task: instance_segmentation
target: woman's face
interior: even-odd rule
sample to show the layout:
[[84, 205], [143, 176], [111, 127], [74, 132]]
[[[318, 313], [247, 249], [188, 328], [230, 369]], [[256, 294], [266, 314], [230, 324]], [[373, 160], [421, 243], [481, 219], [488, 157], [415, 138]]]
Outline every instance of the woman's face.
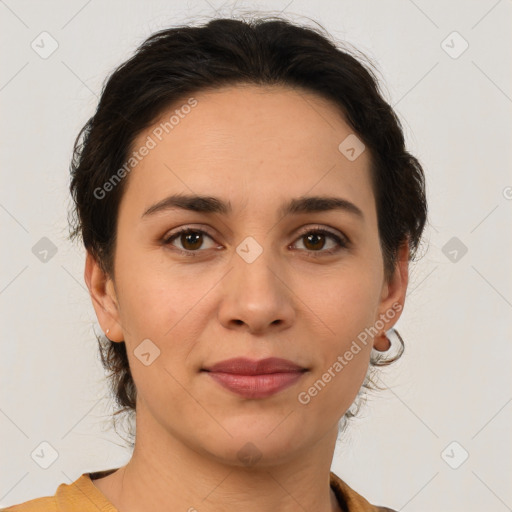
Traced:
[[[254, 450], [261, 463], [289, 459], [317, 443], [323, 436], [337, 432], [338, 422], [356, 397], [367, 371], [373, 340], [367, 330], [376, 324], [379, 332], [389, 329], [399, 317], [407, 285], [407, 253], [401, 252], [402, 262], [391, 282], [384, 279], [375, 201], [369, 174], [370, 157], [332, 104], [310, 93], [279, 87], [236, 86], [193, 95], [197, 103], [191, 108], [176, 106], [137, 138], [132, 149], [144, 155], [130, 173], [119, 211], [115, 260], [115, 283], [107, 280], [102, 296], [100, 269], [88, 256], [86, 275], [101, 326], [113, 340], [126, 342], [130, 366], [137, 389], [137, 427], [152, 430], [155, 442], [164, 442], [164, 433], [203, 454], [241, 466], [244, 452]], [[221, 361], [239, 357], [257, 360], [273, 357], [287, 359], [306, 371], [282, 377], [288, 386], [278, 391], [252, 395], [224, 387], [216, 374], [204, 370]], [[206, 196], [227, 210], [197, 211], [161, 203], [172, 195]], [[347, 207], [310, 209], [301, 201], [311, 196], [336, 198]], [[263, 377], [238, 378], [240, 387], [247, 381], [264, 383]], [[162, 129], [176, 109], [180, 113]], [[288, 212], [291, 201], [300, 207]], [[173, 235], [186, 228], [188, 233]], [[324, 233], [309, 233], [320, 228]]]

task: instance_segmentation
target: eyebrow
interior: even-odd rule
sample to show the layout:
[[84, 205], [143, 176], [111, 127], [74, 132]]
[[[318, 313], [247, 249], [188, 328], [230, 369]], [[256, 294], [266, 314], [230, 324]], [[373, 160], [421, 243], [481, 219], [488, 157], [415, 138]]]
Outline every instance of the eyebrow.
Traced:
[[[174, 209], [181, 209], [200, 213], [228, 215], [232, 213], [232, 206], [230, 201], [225, 201], [219, 198], [209, 196], [193, 195], [175, 194], [167, 197], [151, 206], [143, 213], [142, 218], [161, 212]], [[361, 209], [351, 202], [345, 199], [333, 196], [302, 196], [304, 197], [294, 198], [279, 208], [279, 215], [282, 216], [305, 213], [324, 212], [334, 210], [340, 210], [354, 215], [364, 221], [364, 215]]]

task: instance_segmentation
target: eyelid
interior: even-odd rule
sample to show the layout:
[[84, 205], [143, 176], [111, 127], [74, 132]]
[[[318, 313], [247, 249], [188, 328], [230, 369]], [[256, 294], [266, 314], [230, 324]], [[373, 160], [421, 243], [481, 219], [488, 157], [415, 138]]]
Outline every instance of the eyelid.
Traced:
[[164, 241], [168, 240], [173, 237], [183, 232], [194, 231], [202, 232], [206, 234], [212, 238], [214, 238], [216, 235], [213, 234], [208, 226], [202, 225], [190, 224], [192, 225], [184, 225], [177, 228], [173, 230], [166, 232], [162, 239]]
[[323, 225], [318, 224], [316, 225], [308, 225], [299, 231], [298, 235], [299, 237], [312, 231], [319, 231], [327, 233], [339, 238], [347, 244], [351, 243], [350, 239], [343, 232], [327, 227]]
[[[342, 232], [320, 224], [314, 224], [312, 225], [307, 225], [300, 229], [296, 236], [300, 236], [314, 230], [324, 231], [331, 234], [339, 237], [343, 239], [348, 243], [350, 243], [349, 237]], [[163, 236], [163, 240], [167, 240], [173, 236], [184, 231], [192, 231], [196, 230], [205, 232], [209, 236], [214, 239], [215, 235], [210, 231], [208, 226], [202, 225], [184, 225], [171, 232], [168, 232]]]

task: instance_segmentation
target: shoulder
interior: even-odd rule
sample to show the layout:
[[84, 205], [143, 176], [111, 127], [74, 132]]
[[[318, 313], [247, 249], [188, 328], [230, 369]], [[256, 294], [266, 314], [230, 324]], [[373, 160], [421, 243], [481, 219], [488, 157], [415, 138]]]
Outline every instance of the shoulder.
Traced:
[[331, 471], [330, 476], [330, 484], [335, 493], [341, 507], [344, 512], [397, 512], [396, 510], [382, 506], [377, 506], [372, 504], [348, 485], [348, 484]]
[[32, 499], [19, 504], [0, 509], [0, 512], [96, 512], [100, 511], [105, 512], [117, 512], [114, 507], [92, 482], [91, 478], [100, 478], [109, 474], [117, 470], [118, 468], [90, 473], [85, 473], [69, 484], [63, 483], [59, 485], [54, 495]]
[[42, 497], [34, 499], [25, 502], [0, 509], [0, 512], [57, 512], [57, 507], [55, 497]]

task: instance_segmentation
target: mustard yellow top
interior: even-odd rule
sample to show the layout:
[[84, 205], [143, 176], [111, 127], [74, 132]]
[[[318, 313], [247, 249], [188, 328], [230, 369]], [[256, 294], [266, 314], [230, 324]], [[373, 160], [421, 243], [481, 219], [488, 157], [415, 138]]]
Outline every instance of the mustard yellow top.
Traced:
[[[103, 493], [93, 484], [92, 480], [106, 476], [119, 468], [89, 473], [85, 473], [72, 483], [59, 485], [54, 496], [36, 498], [16, 505], [1, 509], [0, 512], [118, 512], [116, 508], [111, 504]], [[335, 493], [341, 508], [345, 512], [397, 512], [389, 508], [374, 506], [352, 489], [334, 473], [330, 472], [330, 485]]]

